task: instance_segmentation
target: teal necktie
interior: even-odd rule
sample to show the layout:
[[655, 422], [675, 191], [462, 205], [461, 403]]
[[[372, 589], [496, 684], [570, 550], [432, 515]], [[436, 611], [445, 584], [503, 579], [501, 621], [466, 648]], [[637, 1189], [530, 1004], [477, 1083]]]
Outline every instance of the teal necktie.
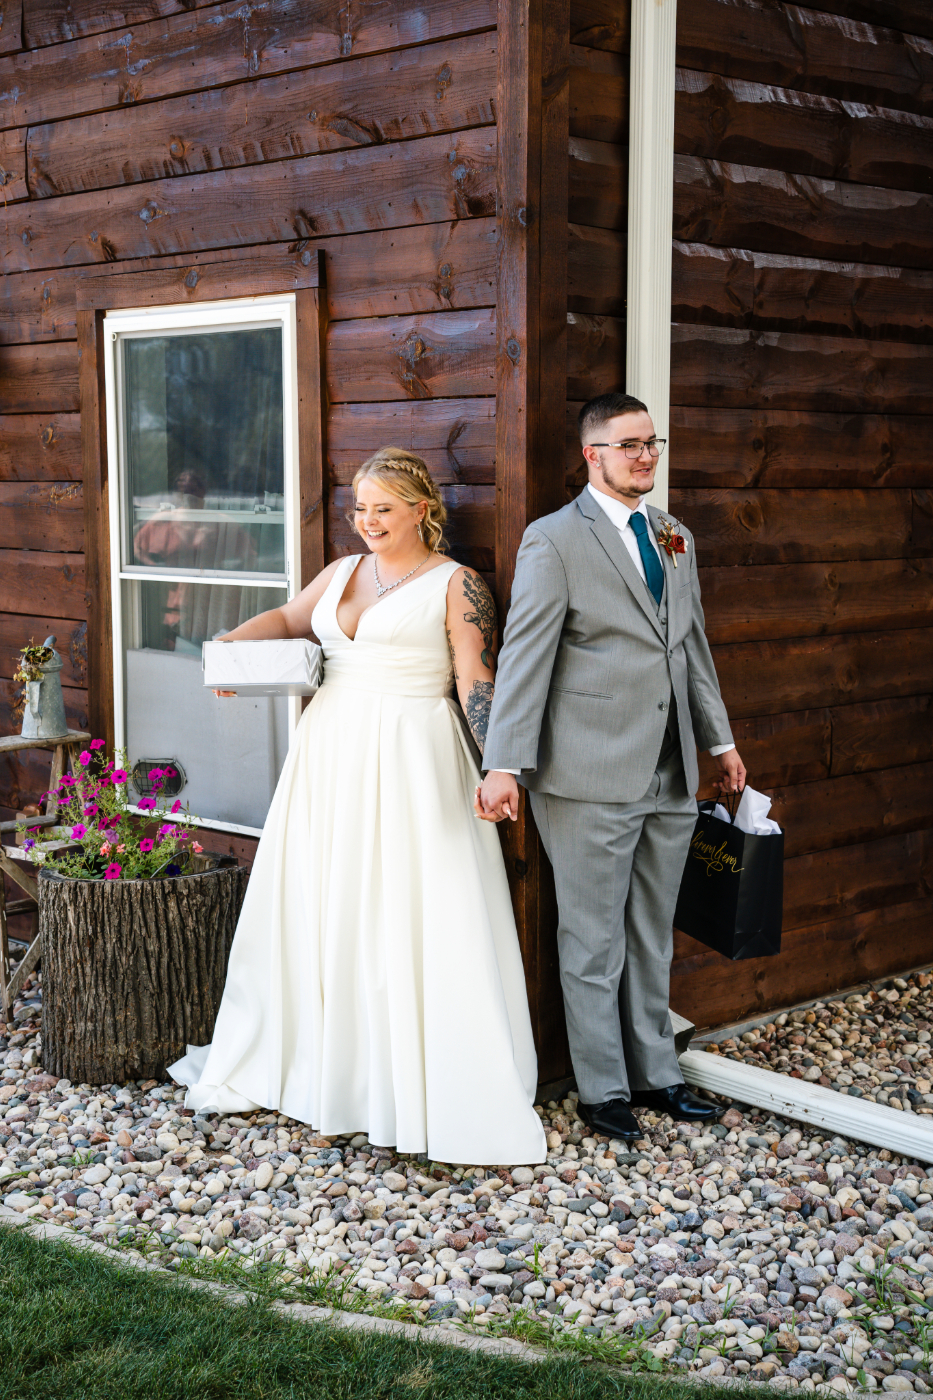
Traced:
[[648, 525], [643, 515], [636, 511], [631, 514], [629, 523], [636, 535], [640, 555], [643, 563], [647, 585], [655, 600], [660, 609], [664, 586], [664, 575], [662, 566], [657, 554], [648, 539]]

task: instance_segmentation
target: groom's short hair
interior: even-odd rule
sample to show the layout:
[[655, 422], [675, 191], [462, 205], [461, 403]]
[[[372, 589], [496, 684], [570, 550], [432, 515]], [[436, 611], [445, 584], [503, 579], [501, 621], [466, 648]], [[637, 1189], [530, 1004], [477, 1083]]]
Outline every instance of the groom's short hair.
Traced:
[[612, 418], [633, 412], [648, 411], [644, 403], [631, 395], [620, 392], [610, 392], [595, 397], [584, 404], [578, 416], [578, 429], [582, 445], [586, 445], [587, 435], [607, 424]]

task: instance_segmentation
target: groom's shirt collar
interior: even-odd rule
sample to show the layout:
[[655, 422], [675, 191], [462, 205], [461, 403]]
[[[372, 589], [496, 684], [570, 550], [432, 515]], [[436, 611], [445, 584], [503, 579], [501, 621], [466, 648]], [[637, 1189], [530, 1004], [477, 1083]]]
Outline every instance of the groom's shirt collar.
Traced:
[[[626, 530], [633, 511], [618, 499], [600, 491], [594, 487], [592, 483], [588, 483], [588, 490], [599, 505], [619, 531], [621, 533]], [[646, 499], [642, 498], [635, 509], [650, 523], [647, 511]]]

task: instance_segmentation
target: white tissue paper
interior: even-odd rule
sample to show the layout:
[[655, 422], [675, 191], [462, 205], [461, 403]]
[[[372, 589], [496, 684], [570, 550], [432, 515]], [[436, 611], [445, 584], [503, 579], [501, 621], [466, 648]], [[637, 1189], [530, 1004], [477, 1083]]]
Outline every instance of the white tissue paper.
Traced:
[[323, 676], [323, 655], [320, 647], [305, 638], [250, 641], [204, 641], [202, 648], [203, 683], [205, 687], [233, 691], [239, 695], [308, 695], [317, 691]]
[[[737, 828], [750, 835], [763, 835], [780, 834], [781, 829], [779, 825], [767, 816], [772, 804], [770, 799], [746, 785], [737, 808], [734, 824]], [[730, 815], [721, 803], [716, 805], [713, 815], [723, 821], [730, 822]]]

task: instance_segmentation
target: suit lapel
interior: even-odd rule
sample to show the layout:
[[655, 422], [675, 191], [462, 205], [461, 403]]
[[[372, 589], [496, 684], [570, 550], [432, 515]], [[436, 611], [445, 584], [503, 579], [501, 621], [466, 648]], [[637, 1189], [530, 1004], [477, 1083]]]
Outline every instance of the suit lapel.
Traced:
[[[668, 628], [670, 628], [673, 610], [680, 593], [679, 584], [681, 577], [678, 570], [676, 573], [673, 559], [659, 543], [659, 551], [665, 576]], [[674, 519], [648, 503], [647, 508], [650, 525], [656, 540], [664, 523]], [[686, 565], [686, 555], [683, 560]]]
[[[618, 530], [591, 495], [585, 502], [581, 497], [590, 495], [585, 488], [578, 501], [581, 512], [589, 521], [592, 532], [629, 589], [635, 601], [641, 608], [661, 638], [666, 641], [665, 630], [655, 610], [647, 588], [640, 576], [633, 560], [620, 538]], [[670, 597], [668, 603], [668, 613], [670, 613]]]

